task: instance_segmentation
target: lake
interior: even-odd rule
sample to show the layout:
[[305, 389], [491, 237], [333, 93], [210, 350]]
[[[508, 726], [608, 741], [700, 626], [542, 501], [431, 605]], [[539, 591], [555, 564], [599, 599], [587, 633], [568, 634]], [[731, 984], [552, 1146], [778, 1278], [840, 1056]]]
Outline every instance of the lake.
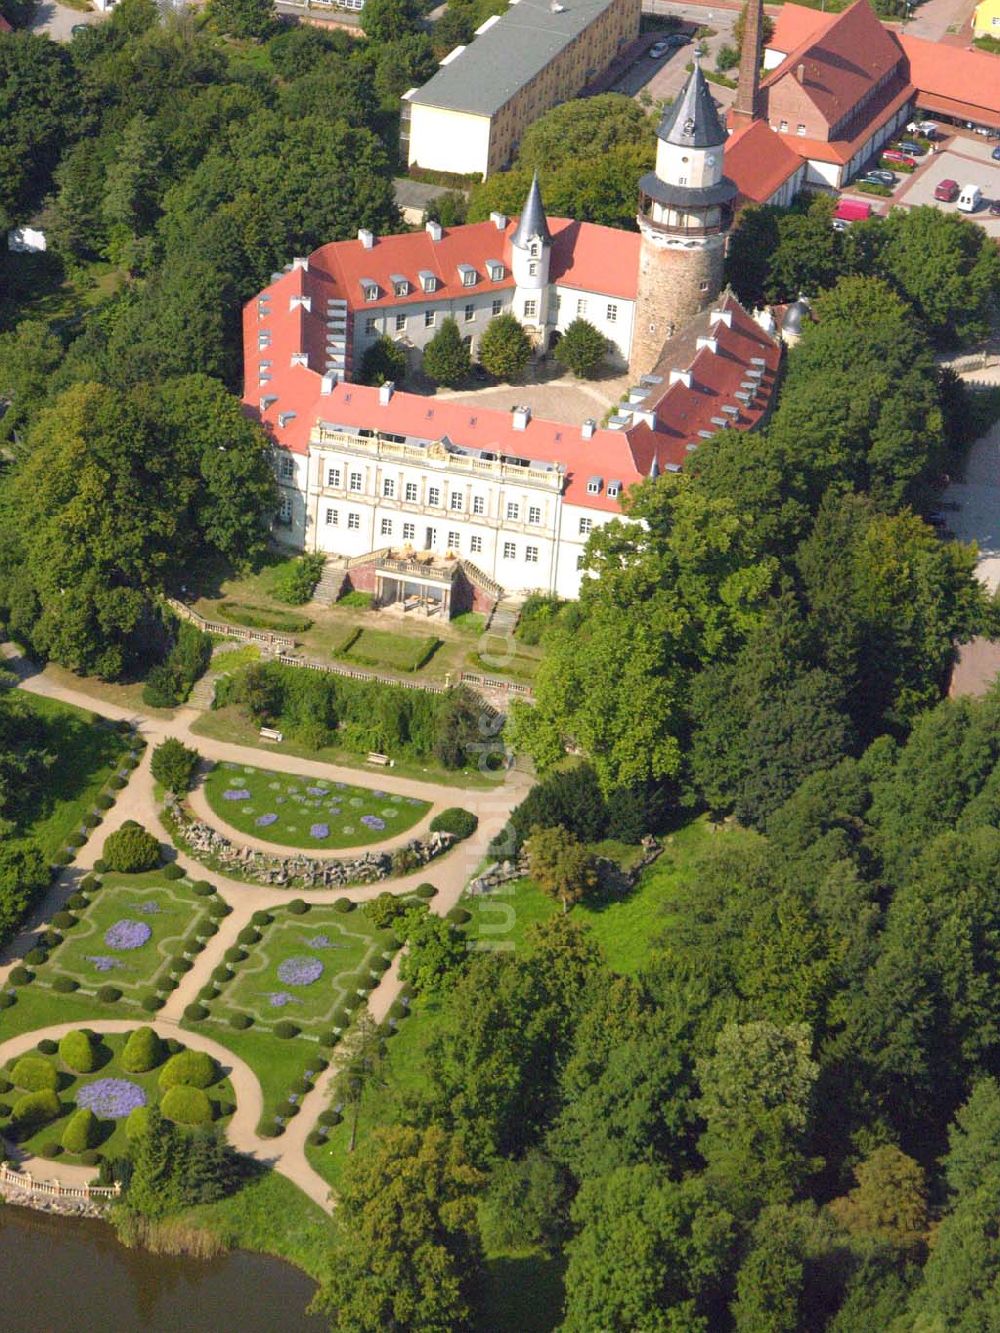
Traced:
[[59, 1217], [0, 1203], [0, 1289], [3, 1293], [3, 1333], [42, 1333], [70, 1328], [76, 1333], [192, 1333], [195, 1329], [211, 1333], [320, 1333], [327, 1321], [304, 1314], [316, 1285], [301, 1271], [276, 1259], [240, 1251], [207, 1260], [155, 1255], [123, 1247], [105, 1222]]

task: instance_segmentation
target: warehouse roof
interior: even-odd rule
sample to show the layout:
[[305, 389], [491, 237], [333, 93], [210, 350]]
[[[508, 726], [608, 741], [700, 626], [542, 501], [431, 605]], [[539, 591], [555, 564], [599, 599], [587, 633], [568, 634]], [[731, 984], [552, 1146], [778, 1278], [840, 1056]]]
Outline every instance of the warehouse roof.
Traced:
[[457, 54], [453, 54], [424, 86], [405, 95], [411, 103], [488, 116], [495, 113], [550, 63], [555, 56], [617, 2], [614, 0], [513, 0], [508, 10]]

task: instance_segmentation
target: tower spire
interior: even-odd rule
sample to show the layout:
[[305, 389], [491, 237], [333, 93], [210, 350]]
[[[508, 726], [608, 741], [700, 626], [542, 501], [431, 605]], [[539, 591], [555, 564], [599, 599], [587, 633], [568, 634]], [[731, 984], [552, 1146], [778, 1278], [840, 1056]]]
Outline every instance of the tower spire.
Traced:
[[533, 175], [532, 183], [516, 229], [511, 238], [511, 245], [525, 250], [532, 239], [538, 239], [544, 244], [551, 245], [552, 239], [546, 217], [536, 169]]
[[739, 68], [737, 92], [731, 111], [733, 117], [743, 122], [751, 122], [758, 118], [758, 109], [763, 27], [763, 0], [746, 0], [744, 29]]

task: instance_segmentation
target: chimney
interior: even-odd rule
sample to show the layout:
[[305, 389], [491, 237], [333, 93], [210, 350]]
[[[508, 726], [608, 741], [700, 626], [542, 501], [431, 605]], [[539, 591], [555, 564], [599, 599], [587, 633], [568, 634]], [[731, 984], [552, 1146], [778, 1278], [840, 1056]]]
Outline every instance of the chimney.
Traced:
[[357, 234], [357, 238], [364, 249], [369, 250], [373, 248], [375, 243], [375, 236], [373, 232], [366, 228], [360, 228]]
[[670, 371], [669, 376], [669, 386], [679, 383], [683, 384], [685, 387], [690, 388], [692, 384], [692, 378], [690, 370], [681, 370], [675, 369]]
[[749, 123], [759, 117], [759, 99], [760, 70], [762, 58], [763, 0], [748, 0], [740, 61], [736, 96], [731, 111], [733, 118], [743, 123]]
[[512, 414], [512, 426], [515, 431], [526, 431], [531, 415], [530, 406], [524, 405], [514, 407]]
[[507, 218], [505, 214], [497, 211], [490, 212], [490, 220], [497, 229], [501, 231], [505, 231], [507, 224]]
[[379, 386], [379, 405], [384, 407], [388, 405], [393, 395], [395, 386], [393, 381], [388, 381]]
[[800, 84], [804, 84], [805, 78], [805, 63], [799, 63], [796, 68], [796, 76], [797, 80]]
[[293, 259], [293, 270], [297, 270], [308, 271], [309, 267], [309, 258], [297, 257]]
[[718, 342], [716, 338], [711, 336], [698, 336], [696, 339], [696, 350], [701, 350], [706, 348], [713, 353], [718, 353]]
[[595, 433], [596, 427], [596, 420], [589, 418], [583, 422], [581, 430], [582, 438], [586, 440], [592, 439]]
[[328, 372], [322, 376], [321, 385], [321, 394], [327, 396], [331, 394], [338, 380], [336, 375]]
[[440, 223], [434, 220], [428, 220], [425, 225], [425, 229], [432, 241], [438, 242], [442, 239], [443, 233], [443, 229]]

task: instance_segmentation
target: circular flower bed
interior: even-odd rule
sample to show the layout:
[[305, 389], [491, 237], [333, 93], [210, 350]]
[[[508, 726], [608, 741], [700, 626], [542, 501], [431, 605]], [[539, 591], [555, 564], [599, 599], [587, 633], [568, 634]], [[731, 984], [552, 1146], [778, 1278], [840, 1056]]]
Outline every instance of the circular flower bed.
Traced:
[[223, 799], [230, 801], [245, 801], [250, 799], [251, 794], [249, 790], [245, 788], [231, 788], [223, 791]]
[[312, 984], [320, 978], [324, 970], [324, 965], [319, 959], [306, 957], [291, 957], [280, 963], [277, 969], [278, 979], [287, 985], [305, 986]]
[[76, 1097], [77, 1105], [90, 1110], [100, 1118], [120, 1119], [128, 1115], [135, 1109], [146, 1105], [147, 1097], [143, 1088], [127, 1079], [105, 1078], [82, 1086]]
[[141, 947], [147, 943], [151, 937], [152, 933], [150, 926], [144, 922], [127, 919], [121, 919], [112, 925], [105, 934], [104, 942], [109, 948], [120, 951], [133, 950]]
[[324, 823], [313, 823], [310, 828], [310, 836], [317, 839], [326, 839], [329, 835], [330, 830], [328, 824]]
[[379, 831], [383, 830], [386, 826], [384, 819], [374, 815], [363, 815], [360, 822], [372, 830]]

